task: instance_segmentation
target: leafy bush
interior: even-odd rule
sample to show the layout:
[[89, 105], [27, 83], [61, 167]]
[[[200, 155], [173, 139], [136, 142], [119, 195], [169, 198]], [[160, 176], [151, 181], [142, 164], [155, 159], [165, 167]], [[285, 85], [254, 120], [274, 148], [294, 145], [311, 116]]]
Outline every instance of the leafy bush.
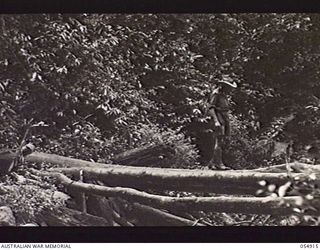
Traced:
[[100, 129], [89, 122], [80, 122], [72, 128], [68, 127], [62, 129], [62, 133], [51, 138], [43, 135], [33, 136], [32, 140], [37, 147], [49, 152], [91, 161], [108, 163], [113, 156], [129, 150], [149, 146], [164, 145], [174, 152], [171, 156], [161, 160], [161, 165], [171, 167], [188, 168], [197, 164], [198, 154], [196, 148], [184, 134], [168, 128], [163, 129], [156, 125], [149, 123], [148, 125], [140, 123], [129, 126], [122, 130], [115, 131], [113, 135], [108, 138], [104, 136]]
[[45, 184], [46, 182], [42, 181], [38, 183], [34, 183], [37, 181], [26, 178], [20, 176], [21, 180], [14, 180], [12, 177], [6, 176], [4, 180], [2, 180], [1, 186], [1, 190], [0, 203], [10, 207], [12, 210], [18, 224], [33, 222], [37, 221], [37, 217], [42, 211], [47, 209], [52, 210], [56, 209], [60, 207], [65, 206], [65, 197], [58, 195], [59, 193], [54, 185]]
[[248, 127], [250, 126], [249, 122], [242, 121], [235, 116], [230, 116], [231, 132], [230, 136], [223, 141], [224, 157], [226, 164], [236, 169], [245, 169], [256, 168], [262, 166], [266, 164], [270, 156], [268, 151], [266, 151], [265, 146], [260, 144], [258, 139], [250, 137]]
[[[279, 224], [283, 226], [309, 225], [320, 226], [320, 218], [318, 209], [319, 205], [319, 201], [320, 193], [317, 182], [317, 178], [316, 174], [311, 172], [305, 177], [300, 176], [293, 178], [291, 176], [292, 171], [288, 165], [288, 181], [280, 186], [273, 183], [269, 183], [264, 180], [259, 182], [261, 189], [257, 190], [256, 194], [260, 196], [265, 196], [271, 199], [278, 197], [283, 199], [280, 199], [280, 205], [285, 206], [291, 210], [291, 214], [287, 216], [283, 216], [278, 220]], [[296, 197], [295, 202], [287, 202], [284, 198], [292, 196]], [[304, 173], [308, 173], [308, 172], [304, 170]]]
[[104, 139], [101, 132], [99, 128], [89, 123], [77, 124], [73, 129], [69, 128], [69, 127], [62, 129], [62, 134], [57, 137], [58, 138], [48, 140], [43, 137], [40, 144], [41, 148], [45, 148], [52, 153], [63, 155], [70, 156], [81, 159], [97, 161], [102, 159], [106, 157], [106, 148], [111, 146], [108, 140]]
[[303, 225], [320, 226], [319, 205], [320, 191], [317, 182], [317, 178], [315, 173], [311, 173], [307, 178], [301, 178], [293, 180], [289, 190], [288, 189], [288, 194], [298, 195], [300, 198], [292, 209], [296, 214], [297, 220]]

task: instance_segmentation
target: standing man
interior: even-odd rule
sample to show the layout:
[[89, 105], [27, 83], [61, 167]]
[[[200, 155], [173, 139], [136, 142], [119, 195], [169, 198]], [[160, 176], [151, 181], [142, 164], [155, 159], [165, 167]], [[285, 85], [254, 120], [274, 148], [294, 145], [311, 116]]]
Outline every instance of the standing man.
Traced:
[[227, 97], [225, 93], [231, 90], [228, 88], [236, 88], [238, 84], [222, 80], [217, 82], [217, 86], [211, 90], [209, 101], [209, 108], [208, 113], [211, 118], [212, 126], [212, 133], [214, 146], [213, 147], [213, 156], [208, 165], [210, 169], [217, 169], [226, 170], [231, 168], [226, 167], [222, 159], [222, 153], [221, 142], [224, 137], [230, 135], [230, 124], [228, 112], [230, 109], [230, 105]]

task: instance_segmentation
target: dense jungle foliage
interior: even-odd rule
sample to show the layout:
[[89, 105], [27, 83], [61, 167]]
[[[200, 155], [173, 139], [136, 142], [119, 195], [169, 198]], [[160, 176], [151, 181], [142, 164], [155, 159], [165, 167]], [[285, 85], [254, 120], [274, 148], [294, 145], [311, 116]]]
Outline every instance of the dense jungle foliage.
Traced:
[[206, 107], [210, 86], [223, 77], [231, 79], [238, 83], [238, 88], [229, 93], [232, 108], [230, 116], [232, 129], [231, 136], [223, 142], [225, 163], [235, 169], [245, 169], [284, 162], [283, 151], [270, 146], [273, 142], [294, 143], [293, 159], [301, 160], [304, 156], [304, 147], [320, 139], [320, 73], [319, 69], [320, 49], [320, 15], [315, 14], [101, 14], [34, 14], [22, 15], [0, 15], [0, 147], [17, 148], [31, 119], [33, 124], [41, 124], [32, 128], [31, 133], [27, 140], [35, 145], [38, 151], [48, 152], [98, 162], [109, 162], [115, 154], [146, 145], [167, 144], [175, 150], [175, 157], [166, 162], [166, 167], [190, 168], [201, 167], [211, 158], [212, 142], [207, 132]]
[[[295, 140], [297, 146], [315, 141], [319, 135], [319, 76], [318, 67], [319, 49], [318, 36], [320, 20], [317, 14], [255, 14], [175, 15], [171, 14], [123, 15], [60, 15], [1, 15], [1, 79], [1, 143], [14, 148], [23, 134], [25, 121], [33, 118], [35, 123], [43, 121], [47, 126], [33, 129], [32, 141], [40, 149], [81, 158], [105, 161], [113, 154], [151, 142], [165, 140], [186, 156], [182, 164], [191, 165], [198, 161], [205, 162], [210, 156], [203, 109], [209, 90], [208, 86], [225, 75], [237, 82], [240, 87], [232, 92], [232, 111], [233, 135], [225, 149], [230, 164], [238, 168], [248, 167], [262, 164], [261, 160], [271, 160], [258, 148], [261, 137], [277, 140]], [[292, 115], [293, 119], [281, 127], [281, 121]]]

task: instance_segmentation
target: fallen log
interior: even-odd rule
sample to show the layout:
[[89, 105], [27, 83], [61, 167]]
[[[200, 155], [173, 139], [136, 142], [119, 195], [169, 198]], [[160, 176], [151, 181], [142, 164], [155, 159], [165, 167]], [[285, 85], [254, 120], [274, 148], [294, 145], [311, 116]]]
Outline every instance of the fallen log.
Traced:
[[223, 171], [201, 170], [171, 169], [140, 167], [125, 166], [109, 164], [95, 163], [52, 154], [40, 153], [32, 153], [26, 157], [26, 161], [42, 163], [46, 162], [62, 166], [67, 166], [70, 168], [61, 168], [52, 170], [57, 171], [78, 176], [82, 169], [84, 178], [88, 180], [100, 180], [109, 186], [125, 186], [135, 188], [141, 190], [151, 189], [161, 191], [170, 190], [192, 192], [200, 192], [230, 194], [242, 194], [255, 195], [256, 191], [261, 188], [257, 182], [264, 180], [271, 184], [281, 185], [285, 184], [291, 177], [296, 178], [307, 178], [308, 175], [301, 173], [294, 173], [290, 176], [286, 173], [270, 173], [250, 171]]
[[[158, 170], [150, 169], [139, 171], [136, 169], [126, 169], [127, 171], [121, 168], [117, 169], [74, 167], [68, 168], [54, 168], [49, 170], [75, 176], [82, 170], [86, 180], [99, 180], [108, 186], [123, 186], [135, 188], [141, 190], [150, 189], [160, 191], [170, 190], [192, 192], [201, 192], [225, 194], [238, 194], [255, 195], [257, 190], [262, 187], [257, 182], [264, 180], [271, 184], [282, 185], [289, 181], [291, 177], [286, 173], [269, 173], [249, 172], [243, 171], [239, 172], [235, 171], [221, 171], [199, 170], [184, 170], [184, 171], [169, 169], [165, 173], [162, 169]], [[291, 178], [307, 178], [303, 173], [298, 174], [292, 174]]]
[[[131, 188], [113, 187], [108, 187], [78, 182], [74, 181], [60, 173], [48, 172], [43, 172], [35, 170], [29, 170], [40, 175], [55, 177], [59, 183], [72, 190], [89, 194], [93, 194], [108, 197], [117, 197], [132, 202], [136, 202], [145, 205], [159, 208], [174, 212], [186, 212], [193, 211], [216, 212], [235, 213], [254, 214], [261, 214], [284, 215], [292, 214], [294, 212], [291, 207], [301, 201], [301, 197], [270, 198], [270, 197], [263, 198], [251, 197], [232, 197], [228, 196], [212, 197], [185, 197], [181, 198], [156, 195], [136, 190]], [[315, 207], [319, 207], [319, 204], [315, 204]]]

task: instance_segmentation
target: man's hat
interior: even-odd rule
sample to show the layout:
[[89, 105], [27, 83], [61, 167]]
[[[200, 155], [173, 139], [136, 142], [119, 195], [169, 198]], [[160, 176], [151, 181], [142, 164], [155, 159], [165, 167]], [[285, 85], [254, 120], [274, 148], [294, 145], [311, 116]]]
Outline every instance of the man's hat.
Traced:
[[236, 88], [237, 88], [237, 83], [235, 82], [233, 82], [225, 80], [218, 80], [217, 83], [222, 84], [220, 83], [225, 84], [226, 84], [231, 87]]
[[219, 84], [223, 84], [229, 86], [233, 88], [237, 88], [238, 87], [237, 84], [230, 75], [226, 74], [224, 74], [219, 77], [220, 78], [215, 78], [214, 76], [210, 76], [210, 80], [214, 82], [213, 83]]

